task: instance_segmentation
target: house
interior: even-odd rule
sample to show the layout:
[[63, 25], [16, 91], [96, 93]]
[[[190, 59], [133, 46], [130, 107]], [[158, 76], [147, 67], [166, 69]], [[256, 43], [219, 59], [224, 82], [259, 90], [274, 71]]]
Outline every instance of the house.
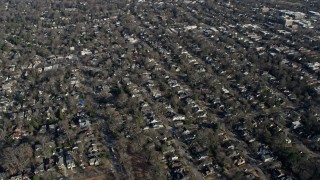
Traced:
[[151, 124], [152, 128], [157, 129], [165, 127], [163, 125], [163, 124], [160, 123], [162, 122], [159, 122]]
[[228, 149], [232, 149], [232, 151], [235, 147], [233, 143], [232, 145], [232, 142], [228, 140], [229, 141], [227, 141], [223, 144], [223, 148], [224, 147]]
[[185, 123], [183, 122], [185, 121], [178, 120], [174, 121], [174, 125], [177, 126], [181, 126]]
[[200, 111], [203, 111], [196, 105], [192, 107], [192, 112], [196, 113]]
[[181, 120], [179, 121], [184, 120], [185, 120], [185, 116], [179, 115], [173, 117], [173, 121]]
[[262, 11], [264, 13], [268, 13], [270, 10], [271, 9], [265, 6], [263, 6]]
[[58, 159], [57, 163], [56, 163], [59, 169], [64, 169], [66, 166], [65, 165], [63, 156], [58, 156]]
[[91, 51], [87, 49], [83, 49], [81, 52], [82, 57], [83, 56], [87, 55], [91, 55], [93, 53]]
[[88, 151], [90, 153], [94, 153], [99, 151], [96, 144], [91, 144], [91, 146]]
[[197, 156], [197, 160], [200, 160], [198, 161], [206, 159], [209, 157], [207, 151], [204, 151], [199, 153], [195, 156]]
[[265, 162], [270, 162], [274, 160], [273, 156], [271, 155], [273, 154], [262, 154], [261, 157], [262, 161]]
[[198, 114], [198, 118], [203, 118], [207, 117], [207, 116], [206, 112], [202, 111], [199, 111]]
[[212, 165], [208, 165], [203, 167], [202, 168], [200, 171], [203, 176], [204, 177], [208, 176], [214, 173], [214, 167]]
[[188, 135], [183, 135], [182, 138], [185, 143], [187, 143], [187, 144], [192, 142], [196, 137], [196, 135], [194, 134], [186, 134]]
[[180, 158], [176, 155], [172, 155], [174, 156], [169, 157], [169, 161], [171, 162], [176, 161]]
[[293, 129], [296, 129], [302, 126], [303, 126], [299, 120], [297, 121], [292, 122], [292, 125]]
[[263, 162], [270, 162], [274, 160], [273, 152], [270, 150], [268, 146], [263, 145], [261, 146], [260, 146], [257, 153], [260, 157]]
[[0, 90], [10, 93], [12, 93], [13, 83], [15, 82], [11, 81], [5, 84], [1, 84], [3, 85], [0, 87]]
[[76, 167], [75, 164], [75, 163], [71, 155], [69, 154], [67, 154], [65, 159], [66, 161], [67, 169], [72, 169]]
[[89, 159], [89, 165], [92, 166], [96, 166], [100, 165], [101, 161], [99, 158], [93, 157]]
[[89, 119], [79, 119], [79, 127], [82, 128], [90, 127], [91, 125], [91, 123]]
[[164, 148], [163, 147], [162, 154], [164, 154], [165, 155], [170, 153], [174, 153], [175, 151], [174, 147], [170, 145], [171, 146], [168, 146]]
[[179, 99], [184, 99], [190, 96], [188, 94], [185, 90], [180, 90], [178, 91]]
[[246, 163], [245, 159], [241, 156], [239, 156], [235, 159], [234, 164], [236, 164], [238, 166], [244, 165]]

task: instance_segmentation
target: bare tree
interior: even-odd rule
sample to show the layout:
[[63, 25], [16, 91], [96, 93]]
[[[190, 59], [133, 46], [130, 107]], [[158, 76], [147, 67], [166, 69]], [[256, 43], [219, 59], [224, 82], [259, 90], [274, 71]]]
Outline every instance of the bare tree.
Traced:
[[28, 167], [31, 162], [31, 160], [33, 153], [32, 149], [30, 144], [25, 143], [23, 144], [22, 144], [17, 147], [13, 148], [14, 147], [9, 147], [3, 150], [1, 158], [2, 164], [3, 162], [2, 166], [11, 174], [13, 174], [17, 172], [21, 172], [27, 167]]

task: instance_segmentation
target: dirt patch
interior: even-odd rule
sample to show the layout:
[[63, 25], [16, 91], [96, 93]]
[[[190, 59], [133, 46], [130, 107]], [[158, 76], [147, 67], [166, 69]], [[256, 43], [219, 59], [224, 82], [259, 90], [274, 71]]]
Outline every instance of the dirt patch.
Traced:
[[135, 177], [138, 179], [143, 179], [149, 176], [148, 172], [147, 174], [150, 165], [142, 155], [136, 154], [135, 155], [131, 155], [131, 159], [133, 172]]
[[115, 179], [115, 177], [112, 173], [108, 173], [106, 174], [105, 174], [98, 176], [88, 178], [82, 179], [85, 180], [104, 180], [111, 179]]
[[98, 167], [87, 167], [87, 168], [83, 170], [84, 171], [80, 173], [76, 176], [74, 176], [70, 179], [88, 180], [100, 180], [111, 179], [115, 179], [113, 172], [111, 172], [110, 168], [105, 166], [100, 166]]

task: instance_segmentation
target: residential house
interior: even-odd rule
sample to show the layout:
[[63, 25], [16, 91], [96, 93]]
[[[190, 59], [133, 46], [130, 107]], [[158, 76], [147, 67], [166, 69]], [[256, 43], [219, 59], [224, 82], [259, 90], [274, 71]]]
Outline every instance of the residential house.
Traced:
[[65, 158], [66, 163], [67, 167], [67, 169], [72, 169], [76, 167], [73, 157], [69, 154], [67, 154]]

